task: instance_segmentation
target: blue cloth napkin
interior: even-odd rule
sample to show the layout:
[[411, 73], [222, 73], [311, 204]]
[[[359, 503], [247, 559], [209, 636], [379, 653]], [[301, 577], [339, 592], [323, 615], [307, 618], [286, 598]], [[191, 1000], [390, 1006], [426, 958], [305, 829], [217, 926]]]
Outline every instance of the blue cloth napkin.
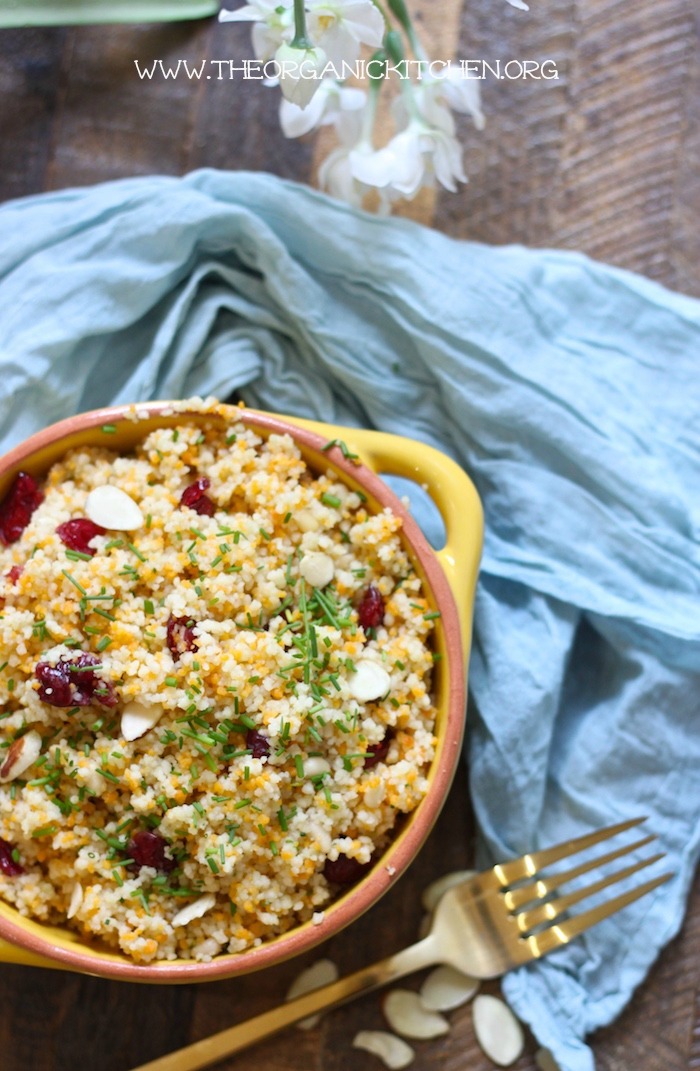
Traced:
[[6, 448], [50, 421], [109, 402], [239, 391], [253, 406], [408, 435], [440, 447], [460, 461], [475, 480], [486, 507], [486, 542], [477, 601], [471, 680], [474, 707], [468, 744], [472, 794], [486, 848], [496, 860], [644, 813], [677, 874], [673, 881], [537, 965], [509, 974], [503, 984], [508, 1000], [566, 1071], [589, 1071], [595, 1065], [582, 1037], [616, 1017], [666, 941], [678, 931], [700, 845], [700, 537], [700, 302], [572, 253], [462, 243], [407, 222], [368, 217], [312, 191], [265, 175], [201, 171], [183, 179], [143, 178], [31, 198], [0, 207], [0, 447]]

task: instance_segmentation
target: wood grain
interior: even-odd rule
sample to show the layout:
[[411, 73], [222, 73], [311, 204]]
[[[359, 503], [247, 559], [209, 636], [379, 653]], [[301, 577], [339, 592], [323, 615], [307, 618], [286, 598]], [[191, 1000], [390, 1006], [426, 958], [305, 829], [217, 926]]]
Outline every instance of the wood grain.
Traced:
[[[440, 58], [554, 60], [561, 76], [555, 81], [486, 79], [481, 87], [488, 126], [478, 133], [467, 118], [459, 120], [470, 182], [457, 193], [423, 197], [405, 212], [460, 239], [571, 248], [651, 276], [677, 289], [700, 295], [700, 13], [694, 0], [551, 0], [523, 13], [495, 0], [414, 0], [434, 54]], [[187, 24], [0, 31], [0, 199], [151, 172], [180, 174], [197, 167], [260, 169], [310, 182], [324, 146], [312, 137], [287, 142], [278, 128], [276, 94], [255, 82], [215, 77], [165, 79], [139, 80], [133, 60], [197, 63], [251, 57], [247, 28], [207, 21]], [[0, 967], [0, 1066], [3, 1071], [123, 1071], [279, 1002], [304, 961], [294, 961], [253, 977], [197, 987], [141, 987], [18, 967]], [[619, 1021], [593, 1038], [598, 1071], [700, 1071], [700, 882], [696, 884], [684, 930], [665, 951]], [[470, 863], [473, 833], [465, 771], [461, 771], [442, 817], [418, 860], [392, 893], [361, 920], [320, 950], [347, 972], [413, 941], [420, 917], [419, 893], [435, 875]], [[356, 1029], [384, 1026], [377, 994], [329, 1014], [313, 1033], [288, 1032], [222, 1065], [232, 1070], [266, 1065], [277, 1071], [367, 1071], [370, 1058], [350, 1048]], [[491, 1066], [475, 1045], [469, 1007], [451, 1014], [452, 1032], [437, 1042], [417, 1043], [416, 1071], [487, 1071]], [[535, 1071], [533, 1040], [516, 1071]]]

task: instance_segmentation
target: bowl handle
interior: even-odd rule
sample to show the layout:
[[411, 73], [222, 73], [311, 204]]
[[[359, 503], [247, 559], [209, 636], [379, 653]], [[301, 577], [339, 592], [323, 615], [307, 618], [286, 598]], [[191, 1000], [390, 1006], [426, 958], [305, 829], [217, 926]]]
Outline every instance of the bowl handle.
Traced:
[[427, 490], [440, 512], [445, 526], [446, 543], [436, 554], [447, 577], [457, 605], [461, 629], [465, 665], [470, 650], [473, 605], [483, 539], [483, 511], [478, 494], [472, 482], [459, 465], [445, 454], [424, 443], [388, 433], [336, 426], [285, 416], [285, 420], [308, 428], [330, 441], [335, 438], [341, 439], [351, 453], [358, 453], [361, 461], [378, 474], [393, 474], [413, 480]]

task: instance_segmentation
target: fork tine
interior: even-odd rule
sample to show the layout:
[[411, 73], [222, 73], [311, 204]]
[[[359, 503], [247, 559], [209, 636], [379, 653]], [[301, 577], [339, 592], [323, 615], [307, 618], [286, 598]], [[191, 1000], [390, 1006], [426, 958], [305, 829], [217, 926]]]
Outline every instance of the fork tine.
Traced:
[[659, 877], [614, 898], [598, 906], [571, 918], [560, 924], [555, 924], [546, 930], [530, 937], [525, 940], [525, 946], [528, 950], [528, 954], [520, 960], [525, 963], [532, 958], [538, 958], [564, 945], [588, 929], [612, 915], [672, 878], [674, 872], [667, 872]]
[[492, 871], [503, 888], [523, 878], [532, 877], [541, 869], [569, 856], [584, 850], [646, 821], [646, 816], [625, 821], [605, 828], [596, 832], [575, 838], [556, 846], [525, 855], [509, 862], [495, 866]]
[[568, 882], [594, 869], [607, 864], [648, 844], [656, 839], [656, 835], [653, 834], [610, 852], [578, 866], [565, 871], [561, 871], [545, 878], [539, 878], [530, 884], [510, 890], [504, 894], [504, 899], [509, 910], [514, 912], [529, 902], [540, 900]]
[[522, 912], [515, 917], [522, 934], [545, 922], [552, 921], [570, 907], [604, 889], [621, 881], [663, 858], [665, 853], [659, 853], [622, 869], [571, 893], [563, 895], [554, 900], [549, 901], [529, 911]]

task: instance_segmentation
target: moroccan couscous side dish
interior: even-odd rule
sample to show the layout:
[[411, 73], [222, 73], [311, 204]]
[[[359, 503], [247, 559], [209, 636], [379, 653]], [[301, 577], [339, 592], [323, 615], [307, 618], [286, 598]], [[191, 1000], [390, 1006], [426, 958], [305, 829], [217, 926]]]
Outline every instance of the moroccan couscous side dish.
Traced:
[[427, 772], [435, 753], [435, 709], [431, 696], [435, 612], [401, 540], [401, 519], [389, 509], [372, 513], [361, 491], [353, 490], [326, 464], [311, 471], [290, 435], [263, 436], [232, 416], [193, 419], [182, 402], [181, 417], [146, 433], [130, 453], [110, 449], [114, 426], [101, 428], [101, 445], [72, 448], [42, 476], [18, 473], [0, 504], [0, 896], [27, 917], [74, 928], [84, 940], [120, 950], [137, 963], [184, 958], [207, 962], [220, 953], [245, 951], [310, 920], [363, 875], [390, 842], [400, 816], [414, 810], [427, 792]]

